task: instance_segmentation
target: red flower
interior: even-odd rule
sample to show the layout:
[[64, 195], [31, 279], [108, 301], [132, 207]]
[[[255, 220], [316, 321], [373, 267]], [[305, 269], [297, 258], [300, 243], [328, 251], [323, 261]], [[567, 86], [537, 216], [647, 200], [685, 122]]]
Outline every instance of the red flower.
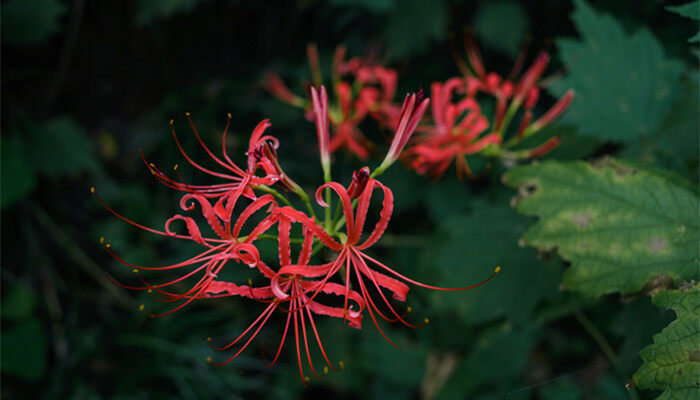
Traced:
[[[333, 262], [314, 268], [302, 266], [283, 266], [272, 280], [273, 288], [278, 287], [285, 277], [296, 275], [311, 278], [323, 278], [312, 286], [304, 289], [304, 295], [311, 301], [322, 291], [332, 277], [336, 276], [344, 269], [345, 295], [344, 314], [350, 314], [349, 302], [352, 298], [350, 287], [351, 278], [356, 279], [360, 289], [360, 293], [370, 315], [378, 330], [390, 343], [394, 344], [384, 333], [379, 325], [376, 315], [389, 322], [399, 321], [408, 326], [417, 327], [408, 322], [395, 309], [384, 294], [384, 290], [389, 291], [395, 300], [404, 301], [409, 288], [404, 282], [436, 290], [464, 290], [479, 286], [491, 279], [497, 271], [481, 283], [463, 288], [443, 288], [424, 284], [408, 278], [366, 254], [365, 251], [377, 242], [387, 228], [393, 209], [393, 195], [391, 190], [375, 179], [367, 178], [362, 189], [359, 180], [365, 173], [355, 175], [358, 180], [351, 184], [355, 191], [360, 191], [356, 209], [354, 212], [351, 196], [346, 188], [336, 182], [330, 182], [319, 187], [316, 193], [316, 201], [324, 207], [328, 206], [321, 197], [324, 189], [328, 188], [334, 191], [340, 198], [346, 225], [346, 233], [339, 235], [341, 240], [337, 241], [332, 237], [312, 219], [289, 207], [279, 208], [273, 212], [283, 213], [293, 220], [301, 223], [318, 237], [323, 244], [330, 249], [340, 253]], [[367, 238], [361, 240], [371, 197], [375, 189], [380, 189], [384, 194], [380, 219]], [[370, 295], [370, 290], [374, 290], [390, 312], [386, 315], [381, 311]], [[286, 299], [286, 293], [280, 293], [278, 297]]]
[[[368, 115], [380, 122], [392, 126], [399, 109], [393, 104], [397, 83], [397, 71], [383, 67], [369, 58], [364, 59], [357, 57], [345, 61], [345, 47], [339, 45], [333, 57], [332, 82], [329, 91], [335, 95], [329, 114], [331, 126], [329, 148], [331, 153], [343, 148], [361, 159], [368, 159], [372, 144], [357, 127]], [[310, 102], [292, 93], [277, 75], [268, 72], [264, 87], [277, 98], [291, 105], [303, 108], [308, 119], [314, 119], [313, 93], [309, 94], [313, 100]], [[316, 45], [308, 45], [307, 50], [313, 85], [319, 88], [323, 82]]]
[[419, 127], [420, 133], [412, 147], [406, 152], [406, 157], [410, 159], [411, 164], [418, 173], [438, 178], [442, 176], [453, 160], [456, 162], [458, 175], [461, 179], [463, 173], [469, 177], [473, 176], [467, 162], [466, 156], [480, 151], [489, 145], [501, 143], [500, 134], [493, 132], [483, 135], [488, 130], [489, 124], [486, 118], [481, 114], [479, 104], [471, 97], [465, 97], [457, 101], [453, 101], [454, 92], [465, 89], [464, 79], [452, 78], [443, 84], [438, 82], [434, 83], [431, 88], [433, 125], [426, 125]]

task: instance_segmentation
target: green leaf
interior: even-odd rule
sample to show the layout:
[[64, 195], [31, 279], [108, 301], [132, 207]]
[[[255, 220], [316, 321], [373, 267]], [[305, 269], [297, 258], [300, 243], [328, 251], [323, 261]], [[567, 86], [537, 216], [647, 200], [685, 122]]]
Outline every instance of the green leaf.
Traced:
[[41, 42], [61, 29], [60, 19], [67, 9], [61, 0], [10, 0], [2, 4], [1, 23], [2, 41], [13, 44], [36, 44]]
[[667, 6], [666, 9], [671, 12], [675, 13], [684, 17], [693, 19], [694, 20], [700, 20], [700, 0], [696, 0], [682, 5], [672, 6]]
[[35, 185], [35, 177], [33, 172], [26, 160], [21, 148], [14, 141], [3, 138], [0, 141], [0, 208], [5, 208], [28, 195], [33, 189]]
[[[666, 9], [671, 12], [675, 13], [681, 16], [692, 19], [696, 21], [700, 20], [700, 0], [696, 0], [683, 5], [673, 6], [667, 6]], [[688, 39], [688, 42], [695, 43], [700, 42], [700, 32]]]
[[546, 264], [539, 262], [535, 250], [518, 246], [519, 238], [529, 224], [529, 218], [520, 216], [508, 206], [506, 198], [501, 202], [502, 206], [494, 205], [480, 198], [471, 202], [473, 212], [465, 215], [456, 215], [443, 219], [433, 245], [427, 247], [426, 267], [430, 272], [423, 281], [454, 287], [465, 286], [481, 281], [489, 275], [497, 265], [502, 267], [501, 272], [483, 286], [458, 293], [451, 292], [431, 291], [431, 304], [439, 311], [453, 311], [466, 322], [472, 324], [485, 322], [504, 315], [512, 321], [523, 323], [529, 319], [535, 307], [543, 300], [556, 297], [561, 276], [561, 264]]
[[0, 345], [1, 349], [0, 358], [1, 358], [0, 369], [4, 373], [12, 374], [28, 380], [35, 381], [39, 379], [44, 375], [46, 367], [47, 351], [47, 345], [44, 332], [44, 328], [39, 320], [35, 318], [31, 318], [22, 322], [11, 328], [2, 331]]
[[202, 0], [138, 0], [138, 6], [137, 23], [140, 25], [145, 25], [151, 23], [155, 20], [160, 18], [163, 19], [168, 18], [175, 14], [191, 12]]
[[535, 345], [538, 331], [534, 327], [516, 328], [507, 323], [484, 330], [473, 344], [469, 352], [447, 383], [440, 392], [437, 398], [441, 400], [473, 398], [472, 394], [480, 386], [489, 386], [500, 391], [499, 395], [494, 398], [504, 398], [506, 394], [506, 389], [526, 368], [532, 347]]
[[663, 291], [654, 296], [653, 303], [660, 307], [673, 309], [676, 313], [678, 318], [653, 337], [654, 343], [641, 350], [640, 354], [645, 362], [633, 376], [633, 380], [640, 389], [659, 389], [664, 391], [658, 399], [691, 399], [700, 397], [700, 290], [697, 283], [694, 287], [683, 290]]
[[545, 162], [517, 168], [507, 173], [503, 178], [507, 185], [519, 188], [520, 198], [517, 203], [517, 210], [522, 214], [539, 216], [540, 220], [525, 232], [523, 239], [525, 243], [546, 251], [556, 248], [561, 256], [572, 263], [563, 278], [564, 286], [588, 296], [596, 296], [616, 292], [625, 294], [638, 292], [653, 278], [657, 285], [678, 275], [684, 279], [700, 279], [698, 264], [698, 212], [699, 202], [697, 190], [687, 181], [678, 176], [662, 170], [642, 169], [625, 162], [604, 158], [593, 165], [582, 162]]
[[560, 96], [570, 88], [575, 88], [576, 96], [569, 109], [562, 118], [562, 123], [574, 124], [581, 135], [595, 136], [601, 139], [630, 143], [655, 132], [667, 115], [676, 97], [679, 86], [678, 77], [683, 67], [681, 62], [666, 59], [661, 44], [648, 29], [644, 28], [632, 35], [626, 34], [621, 25], [611, 16], [597, 13], [583, 0], [575, 0], [576, 8], [572, 18], [581, 36], [581, 40], [561, 39], [556, 41], [562, 60], [568, 71], [567, 76], [550, 87], [554, 95]]
[[98, 168], [92, 141], [82, 127], [70, 117], [58, 117], [47, 122], [38, 128], [30, 132], [27, 144], [28, 156], [36, 172], [54, 178], [65, 176], [75, 178], [85, 171], [91, 171]]
[[384, 34], [391, 59], [399, 59], [414, 55], [420, 54], [428, 50], [433, 41], [445, 38], [448, 22], [448, 4], [443, 0], [404, 0], [397, 3], [397, 6], [387, 19]]
[[0, 315], [5, 319], [22, 319], [31, 316], [33, 310], [36, 302], [35, 294], [27, 287], [22, 285], [20, 286], [12, 286], [9, 291], [5, 296], [0, 307]]
[[529, 27], [529, 22], [526, 11], [520, 3], [510, 0], [501, 0], [503, 1], [487, 2], [482, 5], [477, 12], [472, 22], [478, 36], [487, 46], [500, 51], [510, 56], [516, 56], [524, 39], [525, 34]]
[[395, 0], [328, 0], [328, 3], [338, 6], [350, 7], [357, 8], [363, 8], [371, 12], [378, 13], [385, 13], [391, 11], [394, 6], [395, 8]]

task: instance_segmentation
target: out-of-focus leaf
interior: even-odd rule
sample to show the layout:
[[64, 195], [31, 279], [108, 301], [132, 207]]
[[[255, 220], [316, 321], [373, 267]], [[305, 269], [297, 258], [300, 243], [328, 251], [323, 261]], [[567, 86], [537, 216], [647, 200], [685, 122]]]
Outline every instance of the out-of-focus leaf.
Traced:
[[584, 0], [575, 0], [576, 8], [572, 17], [581, 36], [581, 40], [569, 39], [560, 39], [556, 42], [562, 59], [568, 70], [565, 78], [551, 86], [552, 92], [559, 97], [570, 88], [576, 89], [576, 96], [569, 109], [563, 117], [561, 122], [573, 124], [581, 135], [593, 136], [603, 139], [630, 143], [653, 134], [663, 122], [675, 99], [679, 88], [678, 77], [683, 67], [680, 62], [666, 59], [662, 46], [649, 30], [644, 28], [633, 35], [627, 35], [620, 24], [610, 16], [597, 13]]
[[31, 316], [36, 300], [34, 293], [25, 286], [12, 286], [4, 298], [0, 307], [0, 314], [3, 319], [22, 319]]
[[[700, 20], [700, 0], [696, 0], [685, 4], [676, 6], [667, 6], [666, 9], [671, 12], [675, 13], [681, 16], [692, 19], [696, 21]], [[690, 43], [700, 42], [700, 32], [699, 32], [688, 40]]]
[[494, 398], [504, 398], [508, 387], [526, 368], [531, 350], [537, 339], [537, 329], [533, 327], [514, 329], [510, 324], [503, 324], [484, 331], [475, 342], [461, 364], [440, 392], [437, 398], [441, 400], [472, 398], [471, 394], [480, 386], [490, 387], [499, 391], [499, 396]]
[[391, 10], [395, 5], [395, 0], [328, 0], [328, 3], [339, 6], [345, 6], [357, 8], [363, 8], [371, 12], [378, 13], [385, 13]]
[[664, 399], [690, 399], [700, 397], [700, 334], [700, 287], [696, 283], [694, 287], [683, 290], [663, 291], [654, 296], [653, 303], [660, 307], [673, 309], [676, 313], [678, 318], [652, 338], [655, 342], [639, 352], [645, 362], [633, 376], [634, 381], [640, 389], [659, 389], [664, 391], [659, 398]]
[[512, 321], [521, 322], [527, 321], [536, 305], [544, 299], [556, 297], [561, 276], [560, 264], [545, 264], [537, 260], [536, 250], [518, 246], [519, 238], [528, 225], [529, 219], [519, 215], [507, 205], [507, 200], [503, 199], [502, 205], [494, 205], [481, 199], [471, 201], [472, 212], [466, 215], [453, 216], [442, 221], [434, 245], [427, 247], [426, 266], [430, 271], [430, 282], [452, 287], [467, 286], [486, 278], [496, 266], [501, 266], [503, 270], [484, 286], [458, 293], [452, 292], [431, 291], [431, 300], [436, 309], [442, 311], [453, 311], [468, 323], [480, 323], [505, 315]]
[[431, 43], [445, 36], [448, 23], [448, 3], [443, 0], [401, 0], [387, 17], [384, 35], [390, 55], [394, 59], [398, 59], [419, 54], [427, 50]]
[[39, 379], [44, 375], [46, 367], [47, 349], [47, 345], [43, 326], [39, 320], [35, 318], [31, 318], [21, 322], [9, 329], [3, 330], [0, 343], [1, 351], [0, 356], [2, 361], [0, 365], [0, 369], [4, 373], [15, 375], [28, 380], [35, 381]]
[[570, 379], [563, 379], [544, 385], [541, 389], [541, 396], [543, 400], [578, 400], [583, 398], [580, 392], [580, 388]]
[[49, 121], [30, 133], [26, 147], [28, 156], [35, 171], [52, 178], [64, 176], [75, 178], [85, 171], [91, 171], [99, 168], [96, 160], [92, 142], [82, 127], [70, 117], [59, 117]]
[[21, 148], [13, 141], [4, 138], [0, 138], [0, 165], [0, 186], [0, 208], [4, 208], [23, 198], [31, 192], [35, 185], [35, 176], [24, 155]]
[[518, 52], [529, 25], [528, 16], [522, 4], [511, 0], [499, 0], [501, 1], [486, 2], [480, 7], [473, 19], [473, 24], [478, 36], [487, 46], [500, 51], [510, 56], [515, 56]]
[[524, 139], [518, 147], [523, 149], [528, 148], [534, 148], [555, 136], [561, 136], [561, 142], [556, 148], [546, 155], [547, 159], [568, 160], [584, 159], [592, 154], [600, 144], [600, 141], [595, 137], [579, 135], [574, 127], [565, 125], [554, 124], [546, 126], [536, 134]]
[[680, 276], [685, 279], [698, 279], [698, 213], [699, 201], [697, 191], [691, 184], [680, 177], [661, 170], [642, 169], [637, 166], [617, 160], [603, 159], [593, 165], [582, 162], [545, 162], [517, 168], [504, 175], [505, 184], [519, 188], [520, 196], [516, 207], [520, 213], [539, 216], [540, 220], [523, 235], [524, 242], [542, 250], [557, 249], [561, 256], [572, 263], [562, 279], [566, 287], [588, 296], [598, 296], [612, 292], [633, 293], [640, 291], [650, 280], [657, 278], [656, 285], [661, 285], [666, 277]]
[[61, 0], [10, 0], [2, 4], [1, 23], [1, 34], [3, 42], [15, 44], [35, 44], [41, 42], [60, 30], [60, 19], [67, 9]]
[[162, 18], [164, 19], [178, 13], [186, 13], [191, 11], [200, 3], [205, 0], [139, 0], [138, 5], [137, 24], [144, 25], [151, 23], [156, 19]]

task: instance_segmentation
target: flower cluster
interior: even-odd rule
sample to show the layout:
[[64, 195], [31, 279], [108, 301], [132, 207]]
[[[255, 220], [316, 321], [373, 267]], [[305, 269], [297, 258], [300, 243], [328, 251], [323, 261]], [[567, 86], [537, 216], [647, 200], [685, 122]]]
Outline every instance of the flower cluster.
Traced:
[[[155, 234], [195, 242], [203, 248], [199, 254], [177, 263], [159, 267], [135, 265], [121, 258], [108, 243], [104, 245], [111, 256], [134, 270], [139, 285], [118, 284], [129, 289], [149, 291], [159, 300], [170, 305], [166, 311], [151, 314], [141, 305], [142, 310], [153, 316], [167, 315], [183, 308], [197, 299], [239, 297], [264, 304], [264, 310], [242, 333], [223, 345], [216, 345], [208, 339], [214, 350], [231, 350], [232, 354], [215, 365], [223, 365], [238, 357], [249, 345], [274, 314], [280, 314], [285, 321], [280, 343], [268, 366], [277, 362], [288, 336], [293, 336], [301, 382], [308, 384], [305, 363], [313, 377], [320, 378], [330, 370], [342, 368], [342, 361], [336, 365], [330, 361], [317, 328], [316, 319], [320, 317], [337, 318], [353, 328], [361, 329], [363, 317], [368, 314], [377, 329], [393, 345], [380, 326], [380, 320], [418, 326], [407, 321], [405, 313], [398, 311], [388, 296], [402, 303], [406, 298], [410, 284], [437, 290], [464, 290], [481, 285], [493, 277], [499, 268], [480, 284], [461, 288], [441, 288], [417, 282], [386, 265], [370, 254], [370, 250], [381, 238], [388, 226], [393, 210], [393, 193], [376, 178], [396, 160], [427, 109], [429, 101], [415, 95], [407, 95], [402, 107], [398, 110], [395, 134], [390, 150], [382, 164], [372, 172], [366, 167], [356, 171], [347, 187], [330, 179], [330, 154], [333, 142], [329, 135], [329, 110], [326, 89], [310, 88], [312, 116], [316, 124], [322, 166], [327, 180], [315, 190], [315, 201], [326, 210], [324, 220], [318, 218], [308, 196], [301, 187], [285, 174], [278, 159], [279, 140], [265, 133], [270, 123], [264, 120], [253, 130], [246, 154], [247, 166], [241, 167], [234, 163], [224, 147], [231, 115], [223, 133], [224, 150], [218, 155], [205, 145], [188, 114], [188, 118], [197, 139], [217, 169], [210, 169], [197, 162], [183, 149], [171, 121], [173, 137], [182, 155], [192, 167], [220, 181], [211, 185], [192, 184], [184, 181], [175, 166], [174, 177], [168, 176], [141, 154], [151, 173], [162, 183], [182, 193], [180, 203], [183, 213], [174, 215], [166, 221], [163, 229], [150, 228], [122, 216], [103, 202], [91, 188], [92, 193], [105, 208], [128, 223]], [[258, 243], [262, 240], [276, 240], [277, 252], [274, 263], [264, 263]], [[251, 268], [259, 277], [242, 282], [226, 280], [227, 271], [236, 268]], [[378, 220], [374, 226], [366, 226], [372, 198], [377, 192], [383, 197]], [[313, 365], [310, 349], [314, 344], [321, 351], [325, 365], [321, 371]], [[175, 273], [175, 278], [153, 283], [146, 273]], [[325, 247], [332, 261], [314, 262], [314, 254]], [[204, 234], [195, 217], [197, 213], [208, 224], [211, 235]], [[177, 232], [175, 224], [184, 224], [183, 231]], [[303, 205], [295, 208], [296, 196]], [[335, 204], [336, 213], [329, 212]]]
[[[533, 111], [539, 100], [541, 88], [540, 80], [549, 62], [549, 56], [544, 52], [539, 53], [532, 65], [520, 76], [527, 49], [522, 50], [508, 78], [504, 79], [495, 72], [487, 72], [476, 45], [468, 37], [467, 42], [467, 56], [469, 65], [458, 58], [458, 64], [464, 76], [433, 83], [431, 88], [432, 104], [432, 121], [420, 125], [413, 146], [406, 151], [405, 158], [418, 173], [438, 178], [442, 176], [454, 159], [459, 179], [464, 175], [470, 178], [474, 177], [467, 161], [466, 155], [479, 153], [486, 156], [510, 160], [537, 158], [554, 149], [559, 144], [560, 136], [553, 137], [534, 148], [513, 150], [524, 139], [530, 137], [562, 114], [573, 99], [574, 93], [571, 89], [539, 118], [533, 121]], [[479, 101], [479, 95], [495, 99], [495, 115], [491, 121], [484, 114]], [[511, 121], [520, 114], [520, 123], [509, 132]]]
[[[353, 57], [346, 61], [346, 48], [340, 45], [334, 53], [332, 67], [331, 88], [335, 98], [334, 105], [328, 109], [331, 127], [330, 136], [330, 149], [332, 153], [344, 147], [363, 161], [368, 158], [373, 145], [357, 126], [369, 116], [380, 123], [392, 126], [397, 122], [399, 108], [393, 103], [396, 91], [397, 79], [396, 71], [382, 66], [370, 57], [363, 58]], [[280, 100], [304, 110], [308, 119], [313, 121], [313, 110], [311, 102], [306, 99], [310, 97], [311, 84], [305, 81], [304, 86], [307, 93], [306, 97], [297, 96], [284, 83], [280, 77], [268, 71], [264, 85], [267, 90]], [[314, 87], [323, 85], [323, 80], [317, 47], [311, 43], [306, 49]]]
[[[475, 177], [467, 161], [467, 155], [478, 154], [512, 162], [540, 157], [554, 149], [560, 142], [560, 136], [551, 137], [533, 148], [517, 149], [523, 140], [533, 135], [564, 113], [574, 97], [573, 89], [567, 92], [541, 116], [535, 120], [533, 114], [542, 90], [542, 77], [550, 60], [546, 52], [540, 52], [530, 67], [521, 74], [527, 54], [526, 47], [520, 53], [509, 76], [505, 79], [496, 73], [487, 71], [477, 48], [471, 38], [466, 38], [467, 63], [459, 56], [457, 61], [463, 76], [450, 78], [444, 82], [434, 82], [431, 86], [431, 115], [416, 128], [417, 133], [402, 156], [409, 166], [420, 174], [440, 179], [454, 160], [458, 177]], [[395, 71], [356, 57], [344, 62], [345, 49], [339, 46], [333, 60], [333, 86], [338, 106], [330, 110], [332, 129], [330, 148], [332, 153], [343, 146], [363, 160], [367, 158], [371, 144], [356, 126], [369, 114], [383, 125], [396, 129], [400, 121], [401, 107], [392, 103], [397, 83], [397, 75]], [[265, 87], [274, 95], [285, 102], [306, 109], [309, 119], [313, 119], [311, 102], [293, 94], [276, 74], [268, 73]], [[317, 48], [311, 44], [308, 53], [314, 82], [320, 86], [321, 76]], [[493, 118], [486, 117], [484, 108], [486, 104], [494, 104]], [[519, 117], [517, 126], [510, 123]]]

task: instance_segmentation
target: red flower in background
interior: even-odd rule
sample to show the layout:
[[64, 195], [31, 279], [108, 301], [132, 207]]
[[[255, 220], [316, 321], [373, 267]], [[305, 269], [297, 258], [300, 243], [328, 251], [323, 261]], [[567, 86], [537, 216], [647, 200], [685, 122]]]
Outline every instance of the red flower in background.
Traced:
[[[384, 67], [372, 59], [355, 57], [345, 61], [346, 48], [340, 45], [336, 50], [333, 59], [331, 92], [334, 94], [335, 100], [329, 109], [329, 118], [332, 129], [330, 131], [330, 151], [335, 152], [343, 148], [363, 160], [368, 158], [373, 145], [357, 126], [370, 116], [381, 123], [391, 126], [397, 116], [398, 108], [393, 104], [397, 83], [397, 72]], [[303, 109], [308, 119], [313, 119], [312, 104], [304, 98], [294, 94], [276, 74], [267, 72], [264, 87], [277, 98], [289, 104]], [[312, 44], [307, 47], [307, 53], [314, 86], [321, 86], [323, 82], [317, 48]]]

